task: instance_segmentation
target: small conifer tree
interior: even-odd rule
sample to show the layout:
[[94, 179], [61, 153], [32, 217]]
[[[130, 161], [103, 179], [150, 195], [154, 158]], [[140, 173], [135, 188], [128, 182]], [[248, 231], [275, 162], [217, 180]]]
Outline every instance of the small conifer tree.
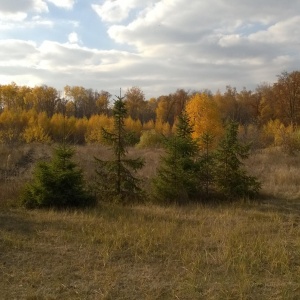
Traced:
[[125, 129], [124, 120], [127, 113], [126, 106], [122, 97], [118, 97], [114, 104], [113, 112], [114, 126], [112, 133], [102, 128], [102, 132], [103, 138], [107, 144], [112, 145], [113, 155], [113, 160], [104, 161], [96, 157], [96, 173], [98, 174], [96, 182], [100, 197], [103, 199], [108, 199], [111, 201], [116, 200], [123, 203], [141, 199], [142, 194], [142, 190], [140, 187], [140, 180], [132, 174], [144, 166], [144, 160], [139, 157], [135, 159], [126, 159], [127, 147], [130, 143], [130, 140]]
[[247, 174], [243, 167], [242, 159], [246, 159], [249, 155], [250, 145], [242, 145], [238, 140], [238, 124], [233, 122], [228, 124], [225, 136], [221, 141], [216, 152], [216, 184], [221, 194], [227, 197], [253, 197], [257, 195], [260, 189], [260, 184], [256, 178]]
[[83, 178], [83, 172], [72, 159], [74, 152], [73, 148], [67, 146], [65, 144], [55, 147], [53, 159], [49, 162], [39, 162], [36, 166], [34, 173], [34, 177], [32, 182], [25, 185], [24, 189], [21, 195], [21, 200], [24, 206], [28, 208], [56, 208], [79, 207], [84, 207], [94, 204], [94, 197], [86, 190]]
[[165, 140], [166, 156], [162, 158], [161, 165], [157, 170], [157, 174], [153, 181], [153, 193], [154, 197], [157, 201], [172, 202], [181, 204], [199, 196], [201, 189], [198, 176], [199, 170], [199, 165], [197, 161], [198, 149], [197, 143], [193, 140], [191, 135], [193, 130], [190, 124], [188, 115], [184, 112], [178, 117], [175, 136]]

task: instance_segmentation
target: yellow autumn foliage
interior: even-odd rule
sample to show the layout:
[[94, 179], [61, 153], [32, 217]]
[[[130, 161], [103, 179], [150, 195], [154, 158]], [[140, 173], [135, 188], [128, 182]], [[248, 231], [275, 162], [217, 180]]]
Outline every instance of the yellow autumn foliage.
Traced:
[[74, 142], [74, 137], [75, 129], [76, 119], [74, 116], [70, 117], [69, 118], [60, 113], [56, 113], [51, 117], [50, 122], [50, 127], [51, 135], [54, 141], [61, 142], [63, 138], [64, 139]]
[[46, 112], [38, 113], [34, 110], [31, 110], [27, 112], [28, 118], [28, 122], [23, 134], [23, 139], [24, 139], [26, 143], [37, 142], [43, 143], [47, 143], [51, 141], [51, 139], [49, 135], [50, 126], [50, 122], [48, 117], [47, 116]]
[[138, 133], [136, 134], [141, 134], [141, 132], [143, 128], [141, 121], [137, 119], [137, 120], [132, 119], [131, 117], [127, 117], [124, 121], [125, 126], [126, 130], [132, 131]]
[[5, 143], [12, 143], [18, 141], [22, 138], [22, 134], [26, 125], [28, 121], [27, 111], [16, 111], [5, 109], [0, 115], [0, 142]]
[[88, 120], [87, 129], [85, 137], [85, 141], [88, 143], [97, 143], [102, 142], [102, 128], [103, 128], [109, 131], [113, 128], [113, 118], [108, 117], [107, 115], [102, 114], [100, 115], [94, 115]]
[[292, 135], [293, 131], [293, 127], [291, 125], [287, 126], [284, 125], [280, 120], [276, 119], [274, 120], [270, 120], [267, 124], [263, 126], [263, 130], [264, 138], [270, 141], [271, 141], [274, 146], [279, 146], [283, 145], [288, 137]]
[[85, 136], [87, 131], [88, 125], [88, 119], [84, 117], [85, 118], [76, 119], [75, 128], [74, 138], [76, 142], [76, 143], [83, 144], [85, 141]]
[[169, 123], [167, 122], [163, 122], [160, 120], [156, 120], [155, 125], [155, 130], [156, 132], [164, 135], [167, 136], [171, 134], [171, 127]]
[[193, 96], [186, 106], [186, 111], [189, 117], [192, 126], [194, 131], [192, 134], [193, 138], [200, 141], [201, 137], [205, 134], [209, 134], [214, 137], [215, 143], [218, 141], [223, 134], [224, 131], [220, 112], [217, 105], [214, 100], [205, 93], [201, 94], [198, 93]]
[[149, 121], [143, 124], [143, 130], [153, 130], [155, 128], [155, 124], [153, 120], [149, 120]]

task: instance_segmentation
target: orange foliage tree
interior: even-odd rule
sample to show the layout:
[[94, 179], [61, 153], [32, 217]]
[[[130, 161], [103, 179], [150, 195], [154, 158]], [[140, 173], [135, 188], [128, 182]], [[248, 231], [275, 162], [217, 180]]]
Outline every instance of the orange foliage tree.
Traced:
[[186, 106], [186, 111], [189, 117], [193, 130], [192, 137], [198, 140], [201, 144], [201, 138], [204, 134], [208, 134], [214, 137], [216, 143], [223, 133], [223, 127], [220, 112], [216, 104], [213, 99], [204, 93], [200, 94], [198, 93], [193, 96]]

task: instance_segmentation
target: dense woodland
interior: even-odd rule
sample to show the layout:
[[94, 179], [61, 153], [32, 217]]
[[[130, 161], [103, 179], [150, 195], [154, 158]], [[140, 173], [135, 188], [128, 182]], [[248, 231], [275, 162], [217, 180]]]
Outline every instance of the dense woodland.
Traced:
[[[297, 148], [298, 136], [298, 126], [300, 122], [300, 71], [280, 73], [277, 81], [273, 84], [262, 83], [253, 91], [245, 89], [238, 91], [233, 87], [227, 86], [225, 92], [218, 92], [214, 94], [208, 90], [198, 91], [188, 91], [180, 89], [173, 93], [146, 100], [143, 91], [138, 87], [133, 87], [127, 90], [124, 95], [124, 100], [128, 114], [125, 120], [127, 130], [132, 131], [132, 144], [142, 141], [156, 144], [160, 141], [153, 136], [157, 134], [171, 135], [174, 131], [177, 118], [185, 107], [193, 123], [193, 137], [198, 138], [205, 132], [210, 132], [216, 137], [222, 137], [224, 124], [230, 120], [239, 123], [239, 137], [252, 142], [254, 147], [266, 147], [272, 145], [285, 145], [289, 151], [293, 151]], [[38, 142], [46, 143], [51, 142], [60, 142], [63, 136], [67, 136], [67, 142], [77, 144], [94, 143], [103, 142], [101, 128], [111, 129], [113, 125], [112, 113], [114, 97], [106, 91], [97, 91], [79, 86], [66, 86], [62, 92], [46, 85], [33, 87], [21, 86], [12, 83], [7, 85], [0, 85], [0, 142], [8, 144]]]

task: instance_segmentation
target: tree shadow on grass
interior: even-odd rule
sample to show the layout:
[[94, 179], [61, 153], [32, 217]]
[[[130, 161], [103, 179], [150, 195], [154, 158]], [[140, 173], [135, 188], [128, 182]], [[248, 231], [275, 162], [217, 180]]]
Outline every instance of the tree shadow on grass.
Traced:
[[0, 212], [0, 229], [3, 233], [3, 231], [9, 232], [13, 232], [24, 235], [28, 235], [29, 236], [33, 231], [34, 224], [35, 222], [31, 220], [27, 219], [24, 213], [20, 213], [11, 211], [3, 211], [5, 212]]
[[259, 211], [266, 212], [273, 212], [283, 214], [291, 214], [298, 215], [300, 218], [300, 199], [288, 199], [281, 197], [270, 195], [265, 194], [261, 196], [259, 200], [256, 202], [259, 203], [255, 206]]

